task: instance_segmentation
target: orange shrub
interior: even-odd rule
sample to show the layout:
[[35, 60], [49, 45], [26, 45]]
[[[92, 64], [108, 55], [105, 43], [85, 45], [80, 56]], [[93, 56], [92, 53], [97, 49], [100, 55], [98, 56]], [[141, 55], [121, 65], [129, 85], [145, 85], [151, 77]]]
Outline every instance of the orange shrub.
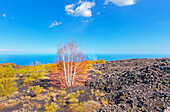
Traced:
[[[65, 61], [66, 69], [68, 69], [68, 64], [70, 67], [71, 63], [73, 63], [73, 69], [75, 65], [76, 64], [78, 64], [76, 72], [75, 76], [76, 74], [74, 81], [75, 79], [75, 84], [73, 85], [72, 83], [72, 86], [84, 85], [84, 81], [87, 79], [88, 75], [87, 71], [88, 67], [88, 65], [86, 61], [82, 61], [82, 62], [70, 62], [69, 64], [66, 62]], [[58, 62], [58, 63], [54, 65], [57, 69], [58, 71], [58, 72], [53, 74], [50, 76], [51, 80], [55, 81], [53, 83], [53, 84], [61, 87], [66, 87], [66, 79], [65, 77], [63, 64], [65, 64], [61, 61]], [[70, 70], [70, 74], [72, 72], [72, 74], [74, 74], [74, 71], [76, 70], [72, 69], [72, 71]], [[72, 78], [71, 79], [73, 80], [73, 75], [71, 75]]]

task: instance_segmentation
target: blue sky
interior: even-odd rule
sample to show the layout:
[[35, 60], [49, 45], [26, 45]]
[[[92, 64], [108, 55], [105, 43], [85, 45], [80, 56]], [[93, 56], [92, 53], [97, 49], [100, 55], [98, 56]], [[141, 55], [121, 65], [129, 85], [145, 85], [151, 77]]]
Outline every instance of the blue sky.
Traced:
[[0, 54], [12, 54], [51, 53], [55, 53], [57, 48], [56, 44], [60, 42], [64, 42], [72, 40], [76, 40], [78, 42], [81, 49], [84, 53], [91, 53], [95, 54], [99, 53], [116, 54], [170, 54], [170, 1], [168, 0], [94, 0], [81, 0], [20, 0], [0, 0]]

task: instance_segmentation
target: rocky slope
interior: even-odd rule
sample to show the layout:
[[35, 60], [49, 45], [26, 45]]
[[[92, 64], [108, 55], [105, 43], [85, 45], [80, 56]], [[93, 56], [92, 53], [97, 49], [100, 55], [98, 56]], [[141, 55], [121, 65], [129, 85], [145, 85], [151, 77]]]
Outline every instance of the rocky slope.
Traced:
[[103, 112], [112, 111], [119, 111], [117, 112], [126, 111], [160, 111], [164, 110], [169, 107], [170, 107], [170, 74], [170, 58], [165, 58], [163, 59], [135, 59], [127, 60], [111, 61], [101, 65], [96, 65], [94, 66], [96, 70], [100, 70], [103, 74], [101, 76], [93, 78], [93, 79], [86, 81], [86, 86], [88, 86], [92, 88], [103, 90], [107, 92], [109, 93], [99, 99], [104, 99], [109, 103], [107, 106], [103, 107], [97, 111]]
[[[14, 92], [13, 94], [6, 97], [0, 97], [0, 112], [41, 112], [46, 111], [69, 112], [88, 112], [92, 111], [105, 112], [153, 112], [157, 111], [164, 112], [170, 112], [170, 58], [166, 58], [162, 59], [132, 59], [126, 60], [110, 61], [104, 64], [94, 65], [94, 69], [89, 72], [89, 80], [85, 82], [85, 86], [74, 87], [65, 89], [57, 87], [51, 84], [52, 81], [48, 79], [38, 79], [27, 85], [23, 84], [23, 74], [17, 74], [15, 81], [17, 84], [18, 91]], [[35, 87], [41, 87], [41, 93], [35, 92]], [[51, 74], [46, 74], [47, 77]], [[40, 89], [36, 90], [40, 91]]]

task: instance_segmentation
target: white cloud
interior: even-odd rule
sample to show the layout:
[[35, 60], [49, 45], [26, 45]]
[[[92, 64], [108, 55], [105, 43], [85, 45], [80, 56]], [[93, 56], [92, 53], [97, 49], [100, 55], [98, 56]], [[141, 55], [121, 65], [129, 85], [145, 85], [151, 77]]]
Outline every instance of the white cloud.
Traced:
[[105, 0], [105, 3], [103, 4], [108, 5], [110, 2], [118, 6], [123, 6], [134, 5], [136, 2], [136, 0]]
[[100, 15], [100, 12], [97, 12], [97, 15]]
[[95, 2], [91, 2], [83, 1], [79, 0], [79, 2], [75, 4], [70, 4], [65, 6], [65, 11], [66, 11], [68, 15], [76, 16], [91, 17], [92, 15], [92, 13], [91, 8], [95, 6]]
[[49, 28], [57, 26], [63, 23], [61, 22], [54, 21], [54, 23], [53, 21], [49, 27], [51, 27]]
[[5, 18], [6, 16], [5, 12], [2, 16]]
[[80, 22], [84, 22], [85, 23], [89, 21], [87, 20], [83, 20]]
[[31, 53], [44, 52], [54, 52], [56, 50], [18, 50], [4, 49], [0, 49], [0, 54], [5, 53]]
[[11, 50], [5, 49], [0, 49], [0, 52], [5, 51], [9, 51]]
[[16, 50], [4, 49], [0, 49], [0, 52], [10, 52], [14, 51], [14, 52], [18, 50]]

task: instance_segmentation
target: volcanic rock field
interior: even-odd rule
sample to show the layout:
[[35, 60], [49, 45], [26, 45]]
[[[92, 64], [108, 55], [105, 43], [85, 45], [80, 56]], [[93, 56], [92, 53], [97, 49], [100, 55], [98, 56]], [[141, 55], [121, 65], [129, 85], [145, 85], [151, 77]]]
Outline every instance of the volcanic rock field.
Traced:
[[107, 101], [109, 105], [101, 107], [98, 111], [101, 112], [108, 112], [112, 111], [121, 112], [153, 112], [157, 111], [160, 112], [164, 111], [165, 112], [169, 112], [170, 110], [170, 76], [170, 58], [164, 58], [162, 59], [134, 59], [124, 60], [114, 61], [110, 61], [104, 64], [98, 65], [94, 65], [95, 70], [100, 70], [102, 73], [102, 75], [98, 77], [99, 76], [92, 78], [92, 79], [85, 82], [85, 85], [91, 88], [102, 90], [108, 93], [105, 94], [105, 95], [100, 98], [100, 100], [103, 99]]
[[[170, 58], [163, 58], [161, 59], [130, 59], [106, 62], [105, 64], [94, 64], [92, 68], [93, 69], [89, 69], [89, 79], [84, 82], [85, 86], [79, 86], [68, 88], [62, 88], [52, 85], [52, 80], [48, 79], [42, 79], [36, 80], [30, 84], [26, 85], [23, 84], [23, 75], [17, 74], [16, 82], [19, 90], [10, 95], [5, 98], [0, 97], [0, 112], [56, 112], [54, 111], [61, 112], [170, 112]], [[30, 88], [37, 86], [39, 86], [43, 88], [41, 93], [37, 94]], [[46, 104], [50, 105], [48, 106], [50, 109], [46, 108]], [[58, 109], [52, 111], [53, 108]]]

